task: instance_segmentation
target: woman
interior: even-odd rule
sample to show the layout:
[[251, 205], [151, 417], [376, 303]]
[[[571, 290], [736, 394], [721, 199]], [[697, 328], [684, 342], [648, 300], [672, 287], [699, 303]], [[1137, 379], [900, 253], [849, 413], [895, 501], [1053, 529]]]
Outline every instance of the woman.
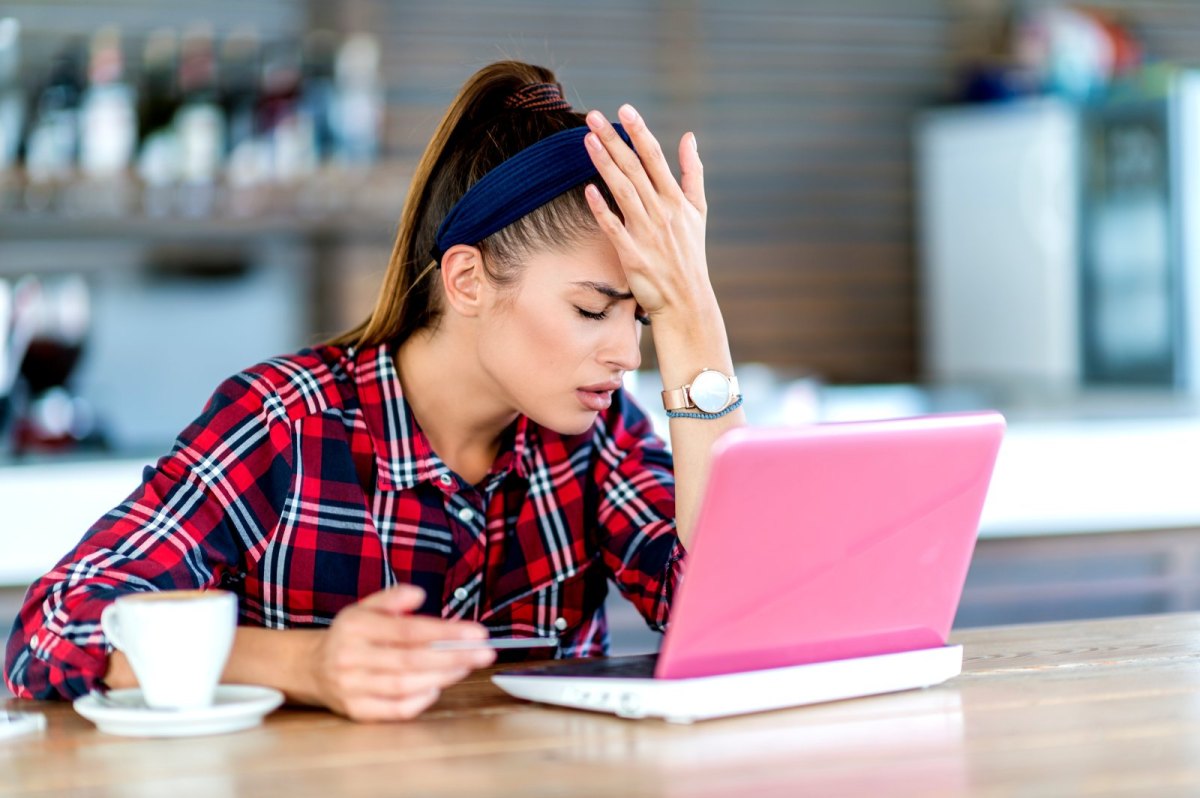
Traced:
[[[724, 430], [744, 422], [721, 315], [708, 278], [704, 245], [706, 208], [701, 163], [691, 133], [679, 142], [680, 183], [651, 132], [631, 107], [622, 106], [619, 124], [571, 110], [550, 70], [508, 60], [484, 68], [469, 79], [444, 117], [417, 168], [377, 307], [366, 322], [332, 342], [257, 365], [227, 380], [130, 497], [91, 529], [75, 549], [30, 589], [8, 645], [5, 674], [11, 690], [21, 697], [74, 696], [94, 688], [136, 685], [124, 655], [110, 650], [97, 623], [102, 609], [123, 592], [216, 587], [238, 593], [241, 622], [223, 679], [276, 686], [293, 702], [320, 705], [363, 721], [415, 717], [437, 699], [440, 690], [495, 659], [489, 649], [441, 650], [428, 645], [440, 639], [557, 635], [560, 656], [603, 655], [608, 643], [602, 604], [610, 578], [655, 629], [665, 626], [695, 515], [711, 444]], [[625, 373], [638, 367], [641, 326], [652, 321], [675, 463], [621, 384]]]

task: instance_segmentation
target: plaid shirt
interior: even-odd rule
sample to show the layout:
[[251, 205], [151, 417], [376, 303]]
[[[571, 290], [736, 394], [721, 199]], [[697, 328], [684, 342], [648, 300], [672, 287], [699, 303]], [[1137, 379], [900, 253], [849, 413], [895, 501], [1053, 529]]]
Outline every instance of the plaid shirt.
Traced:
[[221, 588], [239, 595], [240, 623], [275, 628], [327, 626], [339, 610], [373, 592], [401, 582], [420, 585], [427, 593], [423, 614], [478, 620], [496, 636], [559, 636], [561, 657], [605, 654], [609, 642], [603, 606], [610, 578], [655, 630], [665, 627], [671, 597], [682, 572], [684, 552], [675, 532], [672, 460], [641, 410], [623, 390], [587, 434], [566, 438], [520, 416], [507, 431], [492, 470], [475, 486], [453, 473], [432, 450], [404, 398], [389, 346], [366, 348], [319, 347], [264, 362], [225, 381], [167, 455], [145, 469], [143, 483], [121, 505], [101, 518], [55, 568], [31, 586], [6, 648], [6, 682], [19, 697], [77, 696], [90, 690], [106, 673], [108, 647], [98, 621], [103, 608], [122, 593], [181, 588]]

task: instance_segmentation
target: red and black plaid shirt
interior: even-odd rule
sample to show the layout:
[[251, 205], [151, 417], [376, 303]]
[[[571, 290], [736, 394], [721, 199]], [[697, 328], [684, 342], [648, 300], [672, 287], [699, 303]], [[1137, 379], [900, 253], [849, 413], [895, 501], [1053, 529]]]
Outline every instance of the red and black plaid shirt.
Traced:
[[322, 347], [264, 362], [224, 382], [167, 455], [145, 470], [143, 483], [126, 501], [98, 521], [62, 562], [31, 586], [8, 643], [5, 670], [8, 687], [20, 697], [77, 696], [90, 690], [106, 671], [108, 647], [98, 622], [103, 608], [122, 593], [179, 588], [223, 588], [239, 595], [240, 623], [275, 628], [325, 626], [341, 608], [384, 587], [406, 582], [425, 588], [425, 614], [478, 620], [496, 636], [559, 636], [561, 657], [601, 655], [609, 643], [603, 605], [610, 578], [655, 629], [663, 629], [685, 554], [675, 533], [673, 462], [643, 413], [623, 391], [585, 435], [564, 437], [521, 417], [509, 428], [492, 470], [475, 486], [453, 473], [432, 450], [404, 398], [389, 346], [363, 349]]

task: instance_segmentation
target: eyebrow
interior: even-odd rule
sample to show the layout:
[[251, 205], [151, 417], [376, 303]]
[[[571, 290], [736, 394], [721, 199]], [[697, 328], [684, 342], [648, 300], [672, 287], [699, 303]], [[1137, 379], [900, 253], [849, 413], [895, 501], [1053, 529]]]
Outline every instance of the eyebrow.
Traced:
[[620, 292], [609, 284], [601, 282], [585, 281], [575, 282], [574, 285], [589, 288], [611, 299], [618, 300], [624, 300], [633, 299], [634, 295], [630, 292]]

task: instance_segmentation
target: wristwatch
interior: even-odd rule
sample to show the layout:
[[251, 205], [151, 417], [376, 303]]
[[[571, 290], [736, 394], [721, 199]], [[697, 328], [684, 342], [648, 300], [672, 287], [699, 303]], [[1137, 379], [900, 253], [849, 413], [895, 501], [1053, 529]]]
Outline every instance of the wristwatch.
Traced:
[[678, 388], [662, 391], [663, 406], [669, 412], [675, 412], [694, 409], [707, 414], [717, 414], [739, 399], [740, 393], [737, 377], [733, 375], [726, 375], [719, 371], [706, 368], [700, 371], [691, 383]]

